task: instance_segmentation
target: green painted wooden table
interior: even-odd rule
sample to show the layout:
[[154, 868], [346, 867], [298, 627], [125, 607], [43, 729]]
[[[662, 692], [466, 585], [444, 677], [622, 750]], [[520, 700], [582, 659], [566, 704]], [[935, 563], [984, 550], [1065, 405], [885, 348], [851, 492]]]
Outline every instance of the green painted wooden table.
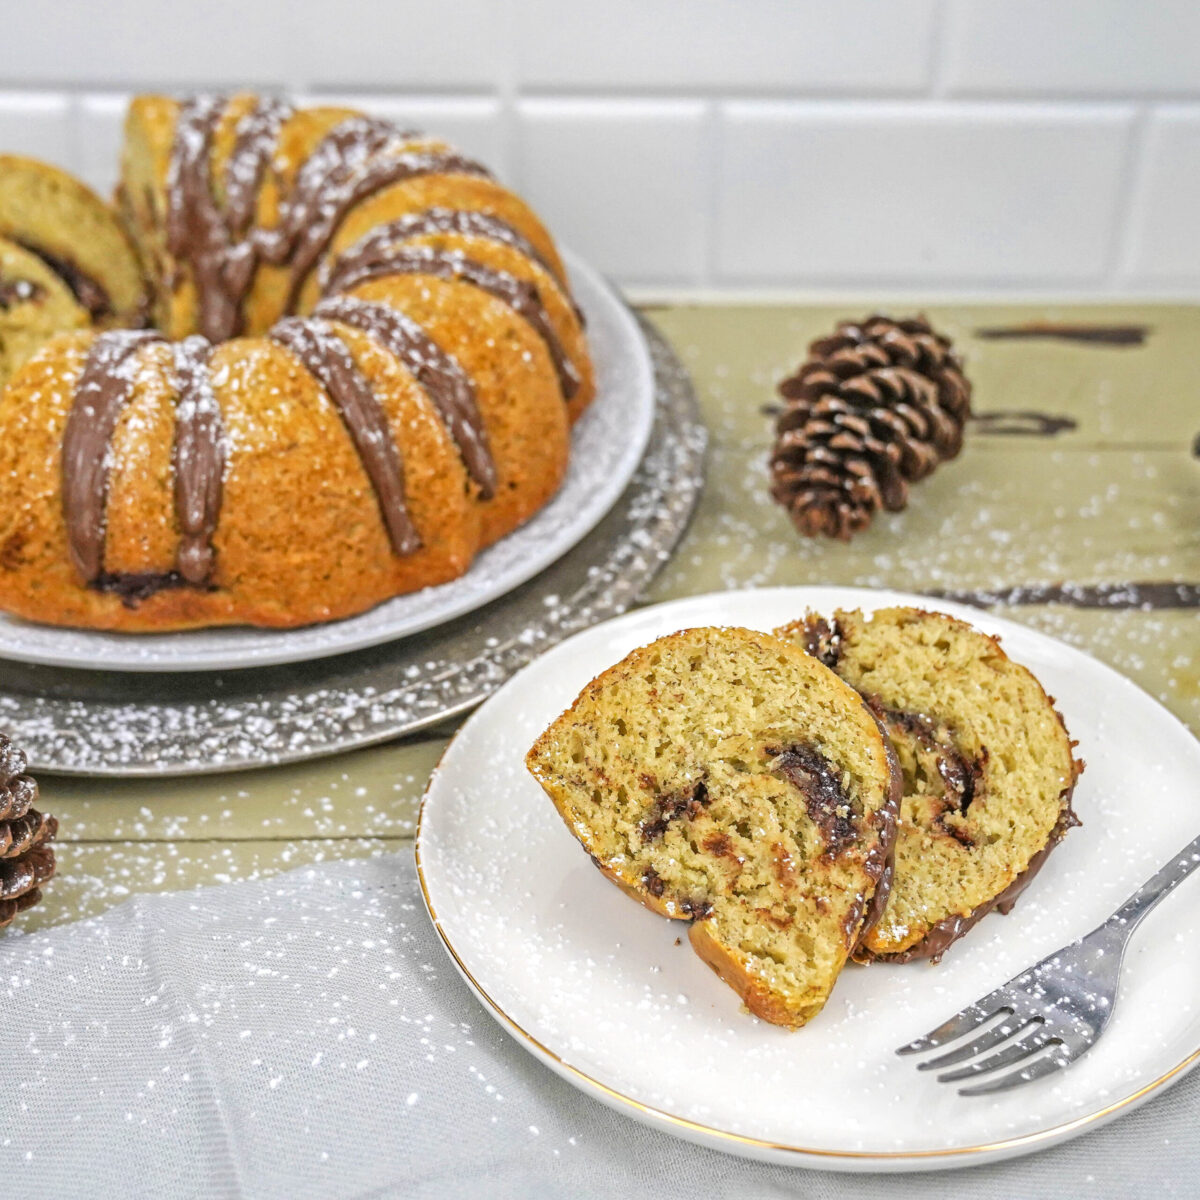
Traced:
[[[807, 343], [843, 317], [869, 312], [868, 306], [681, 306], [647, 310], [691, 370], [712, 437], [707, 490], [686, 539], [645, 598], [648, 603], [719, 589], [784, 584], [839, 583], [915, 590], [993, 591], [1005, 596], [1004, 614], [1062, 638], [1124, 672], [1200, 733], [1200, 457], [1200, 308], [1138, 305], [1091, 307], [931, 306], [925, 310], [966, 355], [978, 413], [1036, 414], [983, 419], [972, 428], [963, 454], [916, 489], [907, 512], [883, 517], [851, 544], [801, 540], [767, 495], [765, 467], [774, 381], [799, 360]], [[43, 777], [44, 807], [59, 818], [59, 876], [22, 926], [30, 930], [96, 913], [136, 892], [169, 890], [272, 873], [320, 860], [401, 851], [411, 842], [422, 789], [453, 728], [288, 768], [178, 780], [123, 781]], [[1130, 608], [1127, 592], [1081, 591], [1068, 603], [1023, 603], [1030, 595], [1009, 590], [1032, 584], [1107, 585], [1158, 581], [1190, 584], [1190, 607]], [[1010, 330], [1034, 322], [1092, 327], [1145, 326], [1145, 337], [1118, 344], [1053, 337], [982, 337], [980, 330]]]

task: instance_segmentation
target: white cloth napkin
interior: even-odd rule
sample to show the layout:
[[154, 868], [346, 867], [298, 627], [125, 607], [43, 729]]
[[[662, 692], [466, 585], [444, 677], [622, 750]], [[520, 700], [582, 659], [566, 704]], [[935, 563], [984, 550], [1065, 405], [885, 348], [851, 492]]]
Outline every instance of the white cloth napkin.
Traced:
[[458, 979], [422, 907], [410, 853], [303, 869], [271, 879], [134, 899], [98, 918], [40, 933], [0, 936], [0, 1195], [37, 1197], [301, 1198], [650, 1196], [655, 1200], [700, 1196], [901, 1197], [1191, 1197], [1200, 1192], [1200, 1071], [1121, 1122], [1040, 1156], [965, 1171], [913, 1176], [842, 1176], [754, 1164], [668, 1138], [579, 1094], [511, 1042]]

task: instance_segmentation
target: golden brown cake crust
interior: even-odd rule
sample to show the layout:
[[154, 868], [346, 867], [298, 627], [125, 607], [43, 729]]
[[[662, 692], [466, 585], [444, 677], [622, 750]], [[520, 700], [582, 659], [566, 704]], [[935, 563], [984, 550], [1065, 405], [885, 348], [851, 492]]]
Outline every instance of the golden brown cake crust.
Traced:
[[[345, 108], [298, 109], [243, 93], [223, 101], [138, 97], [130, 107], [122, 165], [121, 208], [154, 287], [153, 315], [162, 338], [120, 343], [107, 333], [55, 337], [17, 370], [0, 396], [0, 608], [38, 622], [137, 632], [232, 624], [291, 627], [353, 615], [397, 595], [457, 578], [480, 550], [526, 521], [556, 492], [566, 472], [571, 425], [594, 396], [593, 366], [556, 247], [523, 202], [441, 141], [406, 134]], [[428, 230], [400, 238], [396, 267], [331, 294], [327, 285], [334, 260], [381, 226], [407, 217], [427, 220]], [[340, 212], [303, 273], [291, 266], [325, 211]], [[102, 453], [106, 465], [86, 487], [63, 453], [64, 437], [81, 463]], [[194, 334], [219, 326], [245, 334], [212, 342]], [[82, 415], [80, 394], [101, 385]], [[281, 321], [294, 297], [299, 317]], [[393, 315], [386, 337], [376, 315]]]

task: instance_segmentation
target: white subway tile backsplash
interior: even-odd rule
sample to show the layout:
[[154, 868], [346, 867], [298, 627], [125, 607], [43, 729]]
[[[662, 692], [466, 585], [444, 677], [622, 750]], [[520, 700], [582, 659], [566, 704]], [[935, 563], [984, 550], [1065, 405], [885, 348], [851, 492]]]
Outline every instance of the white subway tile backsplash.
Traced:
[[749, 4], [725, 0], [611, 0], [589, 4], [564, 3], [560, 0], [517, 0], [517, 81], [541, 87], [718, 88], [884, 91], [916, 91], [929, 82], [934, 10], [933, 0], [844, 0], [839, 5], [820, 0], [756, 0]]
[[0, 90], [0, 152], [15, 153], [38, 158], [68, 169], [74, 168], [75, 160], [70, 98], [65, 94], [40, 94]]
[[691, 101], [629, 101], [529, 100], [519, 104], [517, 183], [559, 237], [607, 273], [632, 282], [697, 283], [702, 279], [708, 235], [707, 210], [710, 147], [705, 104]]
[[1127, 95], [1131, 92], [1149, 94], [1200, 93], [1200, 3], [1194, 0], [953, 0], [947, 36], [947, 84], [956, 93]]
[[775, 102], [740, 102], [727, 105], [721, 123], [716, 241], [718, 279], [729, 282], [836, 283], [843, 281], [1048, 282], [1079, 284], [1099, 282], [1114, 238], [1117, 194], [1132, 114], [1116, 108], [822, 105]]
[[1165, 110], [1154, 117], [1147, 132], [1145, 175], [1132, 220], [1129, 272], [1136, 281], [1175, 283], [1200, 280], [1200, 106]]
[[497, 97], [368, 94], [316, 91], [297, 97], [298, 103], [346, 105], [393, 121], [403, 126], [442, 136], [468, 154], [474, 156], [501, 175], [506, 171], [504, 115], [501, 103]]
[[329, 18], [317, 11], [301, 15], [289, 0], [206, 0], [202, 3], [165, 3], [160, 0], [57, 0], [43, 4], [35, 1], [4, 6], [4, 83], [67, 85], [97, 88], [131, 86], [176, 90], [190, 87], [289, 84], [292, 80], [293, 47], [299, 30], [310, 23], [328, 27]]
[[438, 89], [469, 86], [487, 90], [495, 86], [506, 58], [504, 5], [493, 0], [443, 0], [403, 3], [396, 0], [337, 0], [333, 3], [309, 4], [296, 0], [290, 9], [289, 25], [283, 39], [289, 51], [293, 76], [312, 85], [407, 91], [418, 85]]
[[556, 233], [620, 281], [654, 289], [733, 287], [1045, 290], [1200, 295], [1200, 0], [742, 0], [439, 0], [206, 0], [202, 5], [166, 0], [26, 0], [5, 10], [0, 75], [0, 147], [57, 161], [108, 195], [117, 177], [123, 115], [130, 94], [255, 88], [364, 109], [446, 137], [528, 195]]

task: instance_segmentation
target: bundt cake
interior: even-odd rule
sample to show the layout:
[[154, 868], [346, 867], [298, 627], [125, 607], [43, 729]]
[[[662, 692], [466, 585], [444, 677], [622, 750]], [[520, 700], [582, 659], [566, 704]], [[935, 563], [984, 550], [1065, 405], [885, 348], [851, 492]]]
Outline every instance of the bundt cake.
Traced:
[[115, 262], [129, 263], [127, 245], [83, 236], [57, 211], [20, 209], [0, 234], [35, 250], [52, 269], [69, 259], [104, 285], [117, 328], [103, 328], [78, 290], [68, 287], [88, 319], [53, 292], [62, 329], [8, 380], [0, 398], [0, 609], [43, 622], [132, 632], [240, 623], [286, 628], [355, 614], [391, 597], [460, 576], [477, 552], [524, 522], [556, 492], [566, 470], [570, 427], [595, 393], [587, 343], [556, 247], [535, 215], [482, 166], [443, 143], [343, 108], [298, 108], [250, 94], [225, 98], [136, 98], [127, 119], [118, 207], [145, 272], [148, 300], [117, 287]]
[[882, 916], [864, 939], [857, 957], [903, 961], [920, 957], [935, 959], [995, 907], [1007, 913], [1066, 831], [1078, 822], [1070, 801], [1082, 764], [1073, 760], [1073, 744], [1052, 701], [1029, 671], [1008, 658], [997, 641], [956, 618], [912, 608], [890, 608], [868, 617], [857, 611], [836, 611], [831, 617], [813, 616], [775, 632], [803, 647], [855, 688], [885, 727], [903, 769], [904, 787], [891, 892]]
[[676, 633], [635, 651], [587, 685], [573, 705], [544, 732], [526, 756], [526, 764], [601, 871], [630, 895], [661, 915], [690, 921], [691, 946], [741, 996], [751, 1013], [773, 1023], [798, 1028], [821, 1010], [846, 959], [883, 908], [900, 794], [900, 771], [875, 719], [850, 687], [794, 645], [749, 630], [702, 628]]

